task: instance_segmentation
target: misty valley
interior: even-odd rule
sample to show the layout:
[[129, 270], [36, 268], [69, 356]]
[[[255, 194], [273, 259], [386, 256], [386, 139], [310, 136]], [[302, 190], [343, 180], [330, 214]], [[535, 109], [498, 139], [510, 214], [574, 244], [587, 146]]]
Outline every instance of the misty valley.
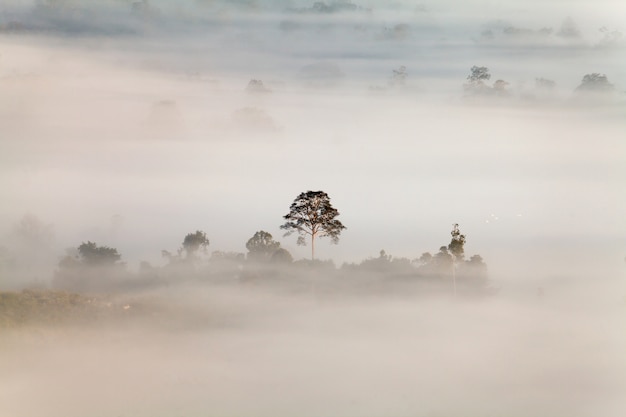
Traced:
[[626, 8], [617, 0], [520, 1], [296, 0], [3, 0], [0, 9], [0, 417], [273, 417], [277, 416], [328, 417], [623, 417], [626, 413], [626, 61]]

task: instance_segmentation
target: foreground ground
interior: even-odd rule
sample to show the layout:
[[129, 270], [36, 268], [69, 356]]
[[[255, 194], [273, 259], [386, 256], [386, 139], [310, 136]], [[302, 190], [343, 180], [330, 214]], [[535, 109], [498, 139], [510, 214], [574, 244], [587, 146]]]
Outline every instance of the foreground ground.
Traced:
[[30, 291], [2, 294], [0, 341], [0, 416], [27, 417], [295, 416], [461, 416], [492, 415], [509, 416], [620, 417], [624, 415], [623, 393], [626, 388], [624, 304], [621, 299], [600, 303], [581, 293], [514, 301], [503, 295], [479, 301], [368, 296], [317, 298], [312, 294], [290, 295], [248, 287], [183, 286], [152, 293], [90, 296], [48, 291]]

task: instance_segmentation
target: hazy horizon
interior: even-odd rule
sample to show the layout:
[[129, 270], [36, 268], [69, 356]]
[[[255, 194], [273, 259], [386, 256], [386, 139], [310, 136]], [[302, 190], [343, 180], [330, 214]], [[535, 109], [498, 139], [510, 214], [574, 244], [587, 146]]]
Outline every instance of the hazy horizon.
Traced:
[[[88, 241], [117, 249], [133, 278], [143, 260], [169, 276], [129, 293], [82, 295], [90, 307], [102, 303], [94, 319], [81, 325], [61, 324], [0, 328], [0, 414], [14, 417], [297, 416], [390, 416], [623, 417], [625, 413], [626, 192], [626, 26], [626, 10], [621, 1], [423, 1], [254, 1], [5, 0], [0, 7], [0, 250], [0, 290], [52, 286], [52, 277], [67, 249]], [[457, 288], [428, 298], [398, 289], [376, 293], [388, 282], [381, 279], [365, 291], [340, 291], [341, 285], [368, 285], [355, 278], [323, 287], [342, 271], [285, 269], [285, 287], [242, 282], [243, 263], [228, 285], [185, 275], [194, 268], [166, 269], [161, 250], [176, 252], [187, 233], [203, 230], [211, 242], [207, 250], [246, 253], [246, 242], [260, 229], [270, 233], [296, 260], [310, 257], [310, 246], [300, 247], [279, 228], [295, 197], [308, 190], [327, 192], [345, 227], [336, 246], [327, 239], [316, 240], [316, 257], [340, 265], [377, 257], [382, 249], [392, 257], [415, 259], [448, 244], [453, 223], [466, 235], [465, 256], [481, 255], [496, 295], [477, 299], [455, 297]], [[473, 66], [489, 68], [490, 80], [467, 80]], [[589, 79], [601, 82], [599, 90], [587, 92]]]
[[[100, 2], [91, 4], [10, 2], [3, 7], [0, 53], [3, 188], [2, 244], [11, 250], [10, 232], [27, 212], [54, 226], [56, 257], [87, 240], [118, 248], [131, 267], [143, 260], [158, 264], [161, 249], [176, 250], [186, 232], [206, 230], [213, 250], [245, 252], [245, 243], [257, 230], [267, 230], [298, 258], [308, 256], [308, 249], [295, 246], [295, 239], [283, 238], [279, 226], [294, 196], [309, 189], [327, 191], [347, 228], [336, 247], [320, 241], [318, 257], [341, 264], [375, 256], [381, 248], [395, 256], [415, 258], [446, 243], [452, 222], [460, 224], [468, 239], [468, 251], [481, 254], [492, 268], [494, 278], [551, 248], [556, 258], [545, 275], [581, 271], [582, 264], [563, 265], [596, 256], [598, 260], [587, 269], [605, 267], [614, 274], [623, 267], [625, 223], [623, 118], [625, 78], [623, 37], [602, 35], [622, 31], [617, 18], [623, 11], [617, 2], [573, 3], [487, 5], [479, 1], [457, 9], [453, 3], [354, 2], [372, 10], [325, 14], [292, 11], [312, 7], [306, 2], [256, 2], [254, 7], [218, 2], [148, 3], [156, 12], [138, 15], [129, 2]], [[493, 78], [510, 82], [511, 98], [484, 104], [466, 103], [462, 87], [472, 65], [488, 66]], [[584, 74], [605, 73], [617, 90], [609, 103], [583, 105], [571, 102]], [[549, 97], [538, 96], [533, 81], [541, 76], [557, 82]], [[388, 87], [393, 70], [405, 65], [408, 75], [404, 88]], [[251, 94], [244, 91], [250, 79], [261, 79], [271, 94]], [[558, 34], [568, 17], [572, 19], [579, 36]], [[520, 27], [522, 32], [505, 34], [505, 27]], [[550, 34], [537, 34], [542, 27], [552, 27]], [[491, 29], [492, 40], [480, 35]], [[134, 30], [116, 33], [122, 25]]]

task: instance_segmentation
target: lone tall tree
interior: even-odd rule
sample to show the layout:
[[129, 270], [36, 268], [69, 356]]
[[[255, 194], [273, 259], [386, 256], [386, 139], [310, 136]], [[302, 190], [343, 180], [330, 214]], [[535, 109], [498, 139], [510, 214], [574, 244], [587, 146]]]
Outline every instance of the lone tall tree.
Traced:
[[466, 242], [466, 236], [460, 233], [459, 225], [455, 223], [451, 232], [452, 239], [448, 247], [449, 252], [452, 254], [452, 271], [454, 291], [455, 297], [457, 292], [456, 279], [456, 266], [457, 262], [462, 262], [464, 257], [464, 245]]
[[306, 245], [306, 235], [311, 237], [311, 251], [312, 260], [315, 260], [315, 238], [329, 236], [334, 244], [338, 243], [339, 237], [342, 230], [346, 228], [340, 221], [335, 219], [340, 213], [331, 205], [329, 196], [324, 191], [308, 191], [299, 195], [291, 205], [289, 213], [282, 217], [287, 220], [280, 228], [286, 230], [285, 237], [297, 231], [299, 235], [297, 242], [298, 245]]

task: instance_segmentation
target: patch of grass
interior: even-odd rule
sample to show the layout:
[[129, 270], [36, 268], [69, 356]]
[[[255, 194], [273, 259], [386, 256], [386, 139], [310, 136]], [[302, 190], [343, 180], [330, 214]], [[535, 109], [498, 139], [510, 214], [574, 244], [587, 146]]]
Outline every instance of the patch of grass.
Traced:
[[116, 304], [104, 297], [96, 297], [63, 291], [43, 290], [24, 290], [20, 292], [0, 292], [0, 328], [8, 328], [26, 325], [49, 325], [71, 323], [88, 323], [103, 317], [108, 317], [120, 311], [125, 312], [124, 307]]

